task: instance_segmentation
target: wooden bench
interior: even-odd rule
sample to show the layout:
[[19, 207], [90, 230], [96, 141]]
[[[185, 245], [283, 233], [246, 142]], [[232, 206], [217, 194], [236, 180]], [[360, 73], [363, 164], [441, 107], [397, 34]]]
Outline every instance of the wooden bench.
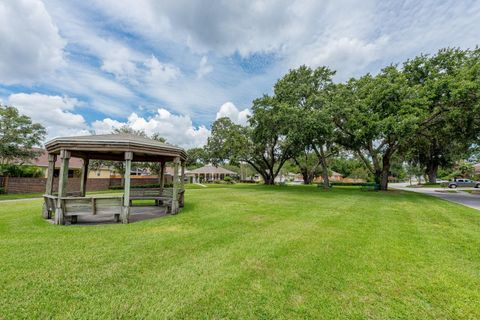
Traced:
[[95, 215], [113, 216], [116, 222], [119, 222], [123, 204], [123, 197], [92, 197], [86, 198], [66, 197], [60, 199], [63, 212], [65, 217], [70, 217], [71, 223], [76, 223], [78, 216]]
[[55, 212], [58, 197], [51, 195], [44, 195], [43, 198], [44, 198], [43, 213], [43, 217], [46, 219], [51, 219], [53, 215]]
[[[177, 194], [177, 198], [180, 207], [184, 207], [184, 196], [185, 190], [183, 189], [178, 189]], [[173, 198], [173, 188], [165, 188], [162, 193], [162, 195], [168, 197]]]
[[[167, 212], [171, 213], [172, 208], [173, 194], [173, 188], [166, 188], [161, 192], [159, 188], [135, 188], [130, 190], [130, 206], [133, 200], [155, 200], [157, 205], [165, 205], [167, 208]], [[178, 192], [177, 199], [181, 208], [184, 204], [184, 190], [180, 189]]]
[[[79, 191], [71, 191], [73, 192], [68, 192], [66, 193], [66, 197], [82, 197], [82, 193]], [[56, 192], [52, 194], [54, 195], [52, 196], [58, 197], [58, 193]]]

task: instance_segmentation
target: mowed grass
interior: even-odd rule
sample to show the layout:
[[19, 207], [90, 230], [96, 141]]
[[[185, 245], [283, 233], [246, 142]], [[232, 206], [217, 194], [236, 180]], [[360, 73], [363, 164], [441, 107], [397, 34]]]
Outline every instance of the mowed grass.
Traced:
[[0, 319], [21, 318], [110, 318], [141, 319], [178, 318], [291, 319], [296, 318], [343, 319], [480, 319], [480, 212], [431, 197], [407, 192], [362, 192], [356, 189], [338, 188], [326, 192], [314, 187], [235, 186], [227, 188], [207, 188], [187, 190], [186, 206], [179, 215], [125, 225], [69, 226], [65, 227], [50, 225], [40, 218], [41, 202], [36, 200], [0, 204]]

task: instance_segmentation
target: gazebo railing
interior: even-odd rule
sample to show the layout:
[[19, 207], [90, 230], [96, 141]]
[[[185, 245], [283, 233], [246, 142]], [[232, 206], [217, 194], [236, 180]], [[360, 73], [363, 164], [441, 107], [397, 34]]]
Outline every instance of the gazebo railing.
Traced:
[[[170, 212], [172, 204], [173, 198], [173, 188], [163, 188], [165, 189], [157, 188], [131, 188], [130, 191], [130, 203], [135, 200], [156, 200], [158, 205], [162, 204], [166, 206], [169, 212]], [[177, 200], [179, 204], [179, 208], [184, 206], [184, 195], [185, 189], [177, 189]]]
[[[177, 198], [180, 207], [184, 207], [184, 196], [185, 190], [183, 189], [178, 189], [177, 192]], [[173, 188], [164, 188], [162, 194], [164, 196], [168, 197], [173, 198]]]
[[44, 214], [45, 218], [51, 218], [57, 207], [62, 208], [62, 213], [65, 218], [69, 219], [71, 223], [76, 223], [78, 216], [93, 215], [113, 216], [116, 222], [120, 221], [120, 216], [122, 212], [123, 202], [123, 196], [107, 197], [61, 197], [49, 195], [44, 195], [45, 204], [44, 205]]
[[[80, 191], [71, 191], [73, 192], [68, 192], [66, 193], [66, 197], [82, 197], [82, 192]], [[53, 196], [57, 196], [58, 198], [58, 192], [54, 192], [53, 195]]]

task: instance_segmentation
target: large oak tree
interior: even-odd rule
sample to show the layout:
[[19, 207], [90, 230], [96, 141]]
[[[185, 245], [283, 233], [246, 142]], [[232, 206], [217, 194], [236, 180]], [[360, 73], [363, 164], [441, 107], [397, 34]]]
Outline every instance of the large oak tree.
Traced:
[[479, 73], [480, 67], [479, 50], [442, 49], [435, 55], [421, 55], [404, 63], [403, 71], [408, 80], [408, 84], [417, 88], [417, 94], [423, 101], [428, 113], [432, 115], [421, 127], [409, 146], [408, 158], [413, 159], [422, 166], [431, 183], [435, 183], [439, 166], [450, 167], [457, 161], [463, 158], [478, 134], [477, 122], [479, 117], [477, 108], [479, 104], [480, 92], [480, 77]]
[[327, 162], [328, 158], [335, 154], [337, 150], [334, 144], [333, 133], [334, 126], [330, 118], [327, 103], [330, 98], [333, 87], [332, 76], [336, 73], [325, 67], [320, 67], [313, 69], [306, 66], [302, 66], [296, 69], [291, 70], [274, 85], [274, 96], [280, 103], [284, 103], [291, 111], [285, 114], [288, 118], [287, 138], [290, 142], [292, 149], [293, 160], [300, 170], [305, 184], [310, 184], [320, 168], [325, 188], [329, 188], [329, 178]]
[[291, 141], [286, 138], [286, 134], [289, 124], [288, 116], [289, 108], [284, 104], [280, 103], [272, 97], [268, 96], [264, 96], [253, 101], [252, 114], [249, 120], [249, 125], [245, 126], [241, 126], [233, 123], [229, 118], [220, 118], [213, 123], [211, 133], [206, 148], [210, 158], [214, 164], [225, 162], [232, 164], [247, 163], [261, 175], [265, 184], [274, 184], [276, 178], [286, 161], [291, 158], [293, 149]]
[[381, 71], [377, 76], [366, 75], [358, 79], [351, 79], [345, 84], [338, 84], [330, 109], [336, 128], [336, 141], [356, 153], [373, 175], [381, 190], [387, 190], [392, 157], [403, 146], [409, 143], [411, 137], [417, 130], [425, 116], [425, 111], [421, 102], [416, 99], [415, 88], [409, 86], [403, 73], [396, 66], [389, 66]]

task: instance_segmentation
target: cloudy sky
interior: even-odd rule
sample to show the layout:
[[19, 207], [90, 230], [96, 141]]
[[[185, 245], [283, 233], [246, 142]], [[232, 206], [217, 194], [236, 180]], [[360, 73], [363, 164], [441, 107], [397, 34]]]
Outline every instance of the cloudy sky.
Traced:
[[47, 128], [49, 137], [107, 132], [125, 124], [149, 133], [160, 132], [169, 142], [186, 147], [200, 146], [206, 142], [211, 124], [217, 117], [228, 116], [237, 123], [245, 123], [252, 99], [270, 91], [274, 82], [289, 69], [304, 64], [314, 67], [324, 64], [337, 71], [336, 82], [369, 72], [375, 73], [384, 65], [400, 62], [421, 53], [432, 53], [446, 45], [473, 49], [480, 41], [480, 1], [402, 0], [383, 1], [353, 0], [312, 1], [278, 0], [253, 1], [131, 0], [64, 1], [60, 0], [0, 0], [0, 101], [4, 104], [13, 105]]

